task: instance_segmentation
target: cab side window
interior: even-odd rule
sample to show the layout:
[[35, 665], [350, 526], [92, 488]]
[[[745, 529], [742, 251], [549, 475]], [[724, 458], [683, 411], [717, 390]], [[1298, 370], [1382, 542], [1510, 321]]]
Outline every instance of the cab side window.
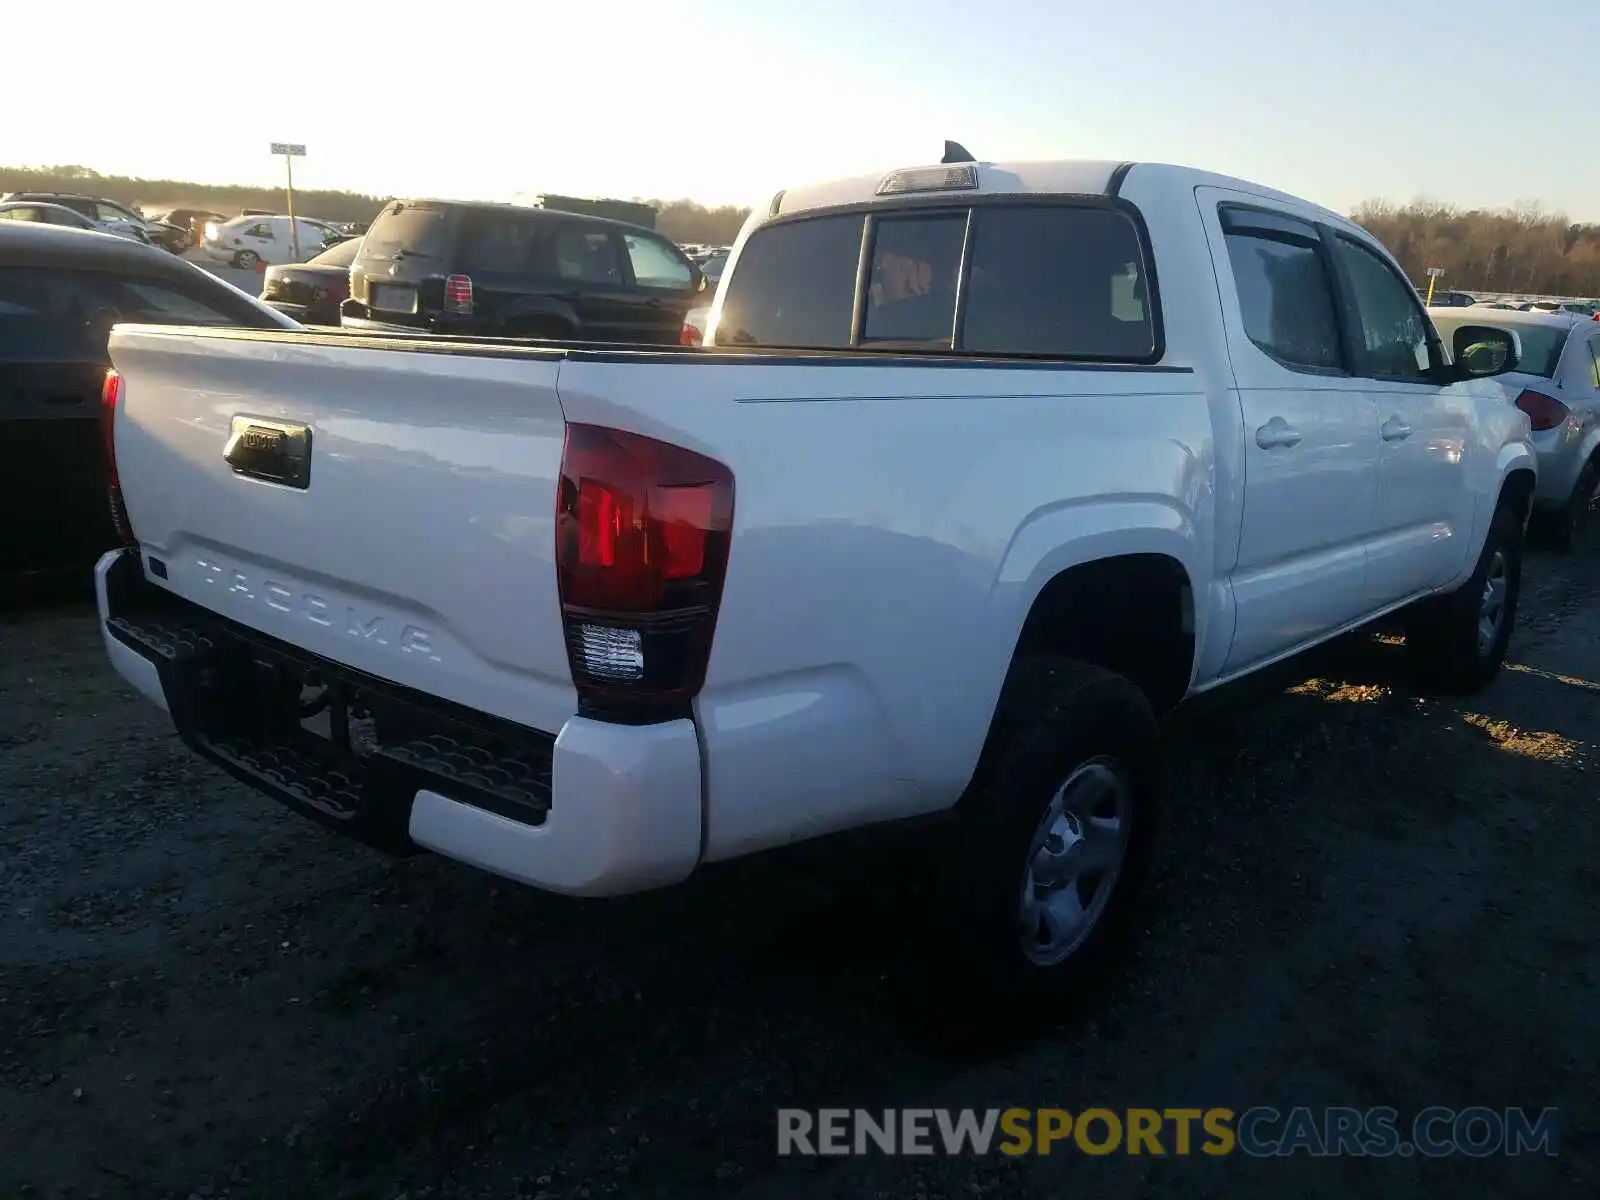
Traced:
[[1279, 214], [1225, 207], [1219, 212], [1247, 338], [1267, 355], [1292, 371], [1343, 373], [1344, 365], [1334, 288], [1325, 247], [1314, 225]]
[[1588, 344], [1590, 357], [1591, 384], [1596, 390], [1600, 390], [1600, 334], [1589, 340]]
[[1341, 233], [1336, 239], [1336, 252], [1346, 276], [1359, 323], [1356, 340], [1360, 360], [1356, 368], [1361, 375], [1407, 382], [1428, 382], [1433, 358], [1431, 329], [1426, 316], [1410, 286], [1384, 258], [1366, 246]]
[[623, 235], [636, 283], [641, 287], [686, 291], [693, 285], [692, 269], [668, 247], [656, 238], [628, 233]]
[[244, 235], [269, 240], [275, 240], [274, 234], [271, 224], [264, 222], [260, 222], [250, 227], [246, 231]]

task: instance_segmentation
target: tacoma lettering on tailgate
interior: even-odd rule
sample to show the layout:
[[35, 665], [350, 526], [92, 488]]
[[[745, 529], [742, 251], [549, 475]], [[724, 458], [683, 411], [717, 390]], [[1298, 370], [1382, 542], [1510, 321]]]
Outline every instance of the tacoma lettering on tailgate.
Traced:
[[442, 661], [434, 648], [432, 630], [369, 608], [360, 608], [347, 602], [331, 601], [313, 592], [298, 590], [263, 576], [258, 582], [236, 567], [201, 558], [194, 561], [204, 582], [244, 601], [261, 604], [277, 612], [299, 618], [324, 628], [340, 630], [347, 636], [434, 662]]

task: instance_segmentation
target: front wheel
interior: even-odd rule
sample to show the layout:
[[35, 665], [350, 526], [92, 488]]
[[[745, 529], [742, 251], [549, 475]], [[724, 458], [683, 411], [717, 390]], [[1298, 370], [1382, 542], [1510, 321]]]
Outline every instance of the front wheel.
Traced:
[[1071, 1003], [1084, 998], [1099, 969], [1128, 940], [1130, 907], [1147, 874], [1160, 792], [1159, 737], [1156, 717], [1145, 695], [1127, 679], [1095, 666], [1055, 657], [1020, 663], [998, 716], [996, 753], [961, 803], [943, 874], [953, 936], [930, 948], [940, 978], [930, 992], [943, 1035], [1018, 1037], [1062, 1019]]
[[261, 262], [259, 255], [255, 252], [250, 250], [240, 250], [234, 254], [233, 264], [236, 268], [244, 270], [255, 270]]
[[1452, 594], [1425, 601], [1408, 615], [1406, 626], [1407, 654], [1422, 685], [1458, 695], [1474, 692], [1488, 685], [1499, 674], [1513, 629], [1519, 596], [1523, 551], [1523, 522], [1514, 510], [1502, 504], [1495, 513], [1472, 577]]

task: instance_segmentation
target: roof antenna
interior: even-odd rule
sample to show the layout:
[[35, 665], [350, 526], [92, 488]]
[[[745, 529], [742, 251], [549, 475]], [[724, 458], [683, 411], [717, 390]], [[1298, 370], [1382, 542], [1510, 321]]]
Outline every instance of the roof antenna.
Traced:
[[944, 155], [940, 163], [946, 164], [976, 161], [970, 152], [957, 142], [946, 140], [944, 144]]

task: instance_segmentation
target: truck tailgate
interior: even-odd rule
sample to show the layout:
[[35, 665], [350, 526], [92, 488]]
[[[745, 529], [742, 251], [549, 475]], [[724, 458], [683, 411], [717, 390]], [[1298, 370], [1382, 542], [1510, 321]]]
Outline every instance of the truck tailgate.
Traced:
[[[111, 359], [125, 380], [116, 436], [118, 469], [131, 523], [153, 581], [226, 617], [356, 669], [545, 731], [557, 731], [577, 707], [562, 633], [554, 561], [554, 508], [565, 424], [555, 386], [560, 357], [405, 354], [378, 349], [122, 325], [111, 336]], [[262, 470], [284, 445], [308, 449], [307, 479], [271, 479]]]

